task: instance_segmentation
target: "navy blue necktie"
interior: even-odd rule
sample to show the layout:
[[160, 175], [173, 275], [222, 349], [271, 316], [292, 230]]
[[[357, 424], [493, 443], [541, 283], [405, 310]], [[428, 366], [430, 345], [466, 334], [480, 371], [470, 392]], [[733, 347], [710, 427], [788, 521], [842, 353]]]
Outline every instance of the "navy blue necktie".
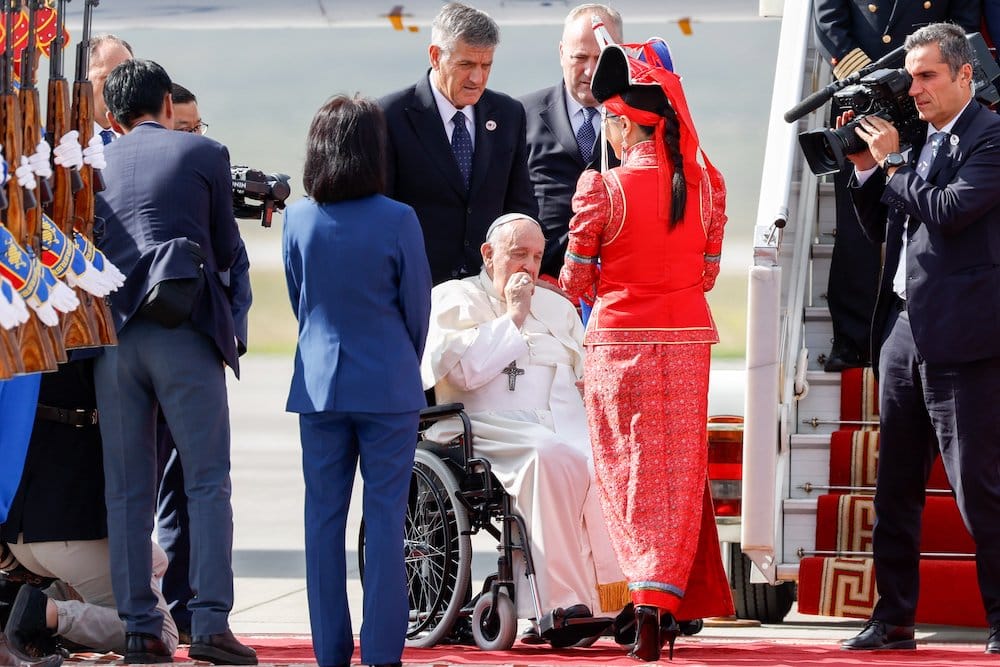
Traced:
[[453, 117], [454, 128], [451, 141], [452, 149], [459, 169], [462, 174], [466, 188], [469, 187], [471, 172], [473, 153], [473, 149], [471, 137], [466, 126], [466, 116], [461, 111], [457, 111]]
[[116, 137], [115, 133], [111, 129], [101, 130], [100, 134], [103, 144], [106, 145], [112, 142]]
[[582, 111], [584, 115], [584, 121], [576, 133], [576, 138], [579, 150], [584, 163], [589, 163], [592, 157], [596, 139], [596, 132], [593, 126], [593, 118], [596, 114], [598, 110], [588, 107], [583, 107]]

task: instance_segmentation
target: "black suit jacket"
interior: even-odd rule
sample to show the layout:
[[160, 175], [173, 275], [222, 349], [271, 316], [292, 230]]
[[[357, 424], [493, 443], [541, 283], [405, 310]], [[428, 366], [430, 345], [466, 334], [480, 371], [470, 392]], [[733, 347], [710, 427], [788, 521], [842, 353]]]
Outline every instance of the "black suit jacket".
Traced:
[[[527, 127], [528, 167], [539, 211], [539, 219], [546, 237], [546, 245], [541, 272], [557, 278], [567, 249], [569, 222], [572, 216], [571, 202], [581, 173], [588, 168], [599, 169], [602, 157], [601, 150], [595, 150], [590, 163], [584, 163], [572, 127], [565, 100], [565, 85], [561, 82], [555, 86], [537, 91], [520, 98], [526, 112]], [[619, 162], [607, 146], [602, 146], [599, 136], [595, 147], [608, 151], [610, 167], [618, 166]]]
[[205, 285], [190, 317], [196, 329], [212, 338], [226, 363], [239, 375], [233, 311], [229, 293], [222, 274], [235, 264], [240, 250], [240, 238], [232, 208], [232, 189], [229, 156], [226, 147], [211, 139], [192, 133], [174, 132], [154, 123], [144, 123], [105, 147], [107, 166], [104, 173], [107, 188], [96, 196], [95, 214], [104, 221], [96, 244], [126, 276], [125, 285], [109, 297], [116, 326], [119, 332], [137, 311], [149, 289], [164, 280], [205, 275]]
[[891, 289], [902, 245], [903, 224], [907, 221], [906, 280], [907, 310], [917, 350], [930, 363], [955, 364], [1000, 357], [1000, 187], [1000, 118], [974, 101], [963, 112], [934, 159], [926, 180], [920, 178], [913, 167], [922, 146], [913, 146], [909, 165], [899, 168], [887, 182], [881, 170], [852, 192], [862, 226], [873, 241], [885, 241], [885, 258], [873, 327], [873, 357], [875, 361], [882, 336], [895, 297]]
[[905, 37], [919, 28], [934, 22], [949, 21], [956, 23], [968, 32], [979, 30], [981, 17], [981, 0], [935, 0], [928, 2], [913, 0], [814, 0], [814, 25], [820, 48], [828, 60], [832, 58], [839, 60], [855, 48], [859, 48], [874, 61], [903, 44]]
[[532, 192], [526, 161], [524, 109], [515, 99], [487, 89], [475, 106], [475, 143], [470, 186], [466, 189], [431, 90], [429, 78], [425, 75], [416, 85], [380, 99], [388, 127], [388, 196], [414, 207], [421, 225], [434, 284], [477, 273], [482, 265], [480, 250], [487, 229], [494, 219], [505, 213], [516, 212], [537, 216], [537, 207]]

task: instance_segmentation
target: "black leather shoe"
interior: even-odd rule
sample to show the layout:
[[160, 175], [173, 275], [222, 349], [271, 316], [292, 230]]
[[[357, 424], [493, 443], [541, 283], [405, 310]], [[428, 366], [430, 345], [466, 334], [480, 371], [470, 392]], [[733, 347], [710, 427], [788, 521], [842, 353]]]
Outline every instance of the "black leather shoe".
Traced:
[[28, 656], [19, 653], [9, 646], [4, 634], [0, 631], [0, 665], [12, 667], [60, 667], [63, 659], [61, 655], [47, 655], [40, 658]]
[[7, 622], [13, 602], [22, 584], [18, 582], [11, 582], [4, 574], [0, 573], [0, 630], [6, 627]]
[[227, 629], [225, 632], [211, 635], [197, 635], [192, 637], [192, 641], [188, 654], [190, 658], [207, 661], [214, 664], [243, 665], [258, 665], [257, 655], [254, 649], [243, 644], [236, 639], [231, 630]]
[[1000, 654], [1000, 624], [994, 624], [990, 626], [990, 631], [986, 645], [985, 653], [990, 654]]
[[853, 345], [848, 345], [835, 341], [829, 354], [828, 354], [824, 363], [824, 371], [829, 372], [839, 372], [850, 368], [863, 367], [868, 364], [865, 357], [855, 349]]
[[525, 630], [520, 639], [521, 643], [527, 645], [536, 645], [547, 644], [546, 640], [541, 637], [536, 627], [532, 626]]
[[633, 603], [629, 602], [615, 618], [612, 625], [616, 643], [623, 645], [630, 645], [635, 643], [636, 627], [635, 611]]
[[172, 654], [160, 638], [154, 635], [146, 633], [130, 632], [126, 636], [126, 650], [123, 660], [123, 664], [144, 664], [167, 663], [173, 662]]
[[13, 650], [24, 655], [34, 657], [53, 653], [50, 647], [54, 633], [46, 626], [46, 609], [49, 598], [39, 589], [25, 584], [19, 590], [11, 606], [8, 620], [4, 629], [9, 644]]
[[862, 631], [854, 637], [843, 642], [842, 649], [851, 650], [885, 650], [916, 649], [913, 626], [896, 626], [873, 619], [868, 621]]

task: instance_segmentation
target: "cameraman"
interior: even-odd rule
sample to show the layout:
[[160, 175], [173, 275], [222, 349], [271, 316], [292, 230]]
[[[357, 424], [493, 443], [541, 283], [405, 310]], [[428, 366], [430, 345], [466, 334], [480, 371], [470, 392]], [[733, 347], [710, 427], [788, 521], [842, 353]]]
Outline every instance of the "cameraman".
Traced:
[[[920, 26], [950, 20], [969, 31], [977, 29], [980, 22], [980, 0], [947, 0], [921, 3], [910, 0], [813, 0], [814, 26], [819, 50], [828, 60], [836, 79], [843, 79], [869, 63], [884, 56], [901, 45], [906, 37]], [[877, 291], [880, 248], [866, 242], [860, 231], [848, 191], [851, 169], [845, 168], [835, 176], [836, 230], [827, 287], [827, 301], [831, 316], [833, 332], [832, 348], [823, 367], [830, 372], [867, 365], [869, 361], [868, 340]], [[840, 110], [832, 109], [831, 123]]]
[[[162, 411], [158, 411], [157, 426], [157, 465], [159, 485], [157, 495], [157, 542], [167, 555], [169, 564], [162, 580], [162, 591], [178, 629], [181, 644], [189, 644], [191, 639], [191, 612], [187, 605], [195, 597], [189, 582], [190, 568], [190, 538], [187, 496], [184, 490], [184, 477], [172, 434], [166, 424]], [[248, 316], [252, 298], [249, 276], [249, 262], [244, 243], [241, 237], [236, 259], [232, 267], [220, 275], [229, 292], [231, 308], [233, 316], [238, 354], [243, 355], [247, 348]], [[208, 126], [202, 120], [195, 95], [191, 91], [177, 83], [172, 83], [171, 94], [174, 109], [173, 130], [204, 135]]]
[[[900, 154], [899, 133], [891, 123], [872, 115], [862, 120], [857, 131], [869, 150], [849, 156], [857, 171], [851, 192], [865, 233], [874, 242], [886, 241], [885, 259], [872, 332], [879, 378], [880, 443], [873, 537], [874, 566], [879, 599], [864, 631], [844, 643], [844, 649], [915, 649], [914, 624], [919, 588], [919, 560], [921, 521], [928, 472], [939, 450], [964, 521], [975, 542], [979, 585], [990, 629], [985, 652], [1000, 653], [1000, 450], [1000, 411], [1000, 317], [1000, 174], [1000, 119], [973, 99], [973, 53], [960, 26], [938, 22], [920, 29], [905, 40], [907, 72], [913, 77], [909, 91], [921, 120], [928, 122], [927, 139], [914, 147], [908, 159]], [[850, 119], [849, 112], [839, 119], [838, 126]]]

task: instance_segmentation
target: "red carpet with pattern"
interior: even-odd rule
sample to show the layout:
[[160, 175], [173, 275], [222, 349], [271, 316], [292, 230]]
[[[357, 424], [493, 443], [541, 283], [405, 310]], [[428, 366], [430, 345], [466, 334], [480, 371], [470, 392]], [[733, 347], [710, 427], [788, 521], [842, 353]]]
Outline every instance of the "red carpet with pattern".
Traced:
[[[878, 465], [877, 388], [870, 369], [851, 369], [842, 374], [841, 417], [846, 423], [831, 436], [829, 485], [834, 488], [817, 499], [816, 550], [828, 552], [870, 552], [874, 514], [872, 494]], [[978, 627], [985, 626], [985, 614], [979, 593], [974, 561], [967, 556], [974, 553], [974, 544], [962, 521], [940, 459], [934, 465], [928, 484], [929, 493], [923, 516], [921, 552], [938, 555], [921, 561], [921, 586], [917, 615], [917, 623], [935, 623]], [[800, 564], [798, 590], [798, 608], [801, 613], [848, 617], [869, 618], [876, 600], [873, 565], [870, 558], [847, 555], [843, 557], [813, 556], [803, 558]], [[865, 492], [844, 487], [868, 487]], [[943, 554], [956, 554], [951, 559]]]
[[[748, 641], [688, 638], [677, 643], [673, 663], [667, 663], [666, 653], [660, 663], [641, 663], [626, 657], [624, 649], [609, 640], [602, 640], [590, 648], [557, 650], [517, 645], [512, 650], [489, 652], [472, 647], [441, 646], [430, 649], [407, 649], [403, 656], [403, 665], [494, 665], [536, 667], [586, 667], [600, 665], [636, 667], [643, 664], [661, 664], [756, 667], [785, 665], [790, 667], [825, 666], [882, 665], [888, 667], [915, 665], [928, 666], [952, 666], [956, 664], [972, 667], [1000, 664], [996, 656], [984, 656], [981, 646], [932, 644], [922, 644], [916, 651], [858, 652], [843, 651], [834, 643], [793, 643], [769, 641]], [[243, 637], [244, 641], [256, 648], [261, 665], [315, 664], [309, 637]], [[117, 655], [77, 656], [68, 664], [121, 664]], [[188, 662], [185, 650], [180, 649], [175, 657], [175, 663]], [[359, 665], [359, 654], [356, 650], [354, 664]]]

